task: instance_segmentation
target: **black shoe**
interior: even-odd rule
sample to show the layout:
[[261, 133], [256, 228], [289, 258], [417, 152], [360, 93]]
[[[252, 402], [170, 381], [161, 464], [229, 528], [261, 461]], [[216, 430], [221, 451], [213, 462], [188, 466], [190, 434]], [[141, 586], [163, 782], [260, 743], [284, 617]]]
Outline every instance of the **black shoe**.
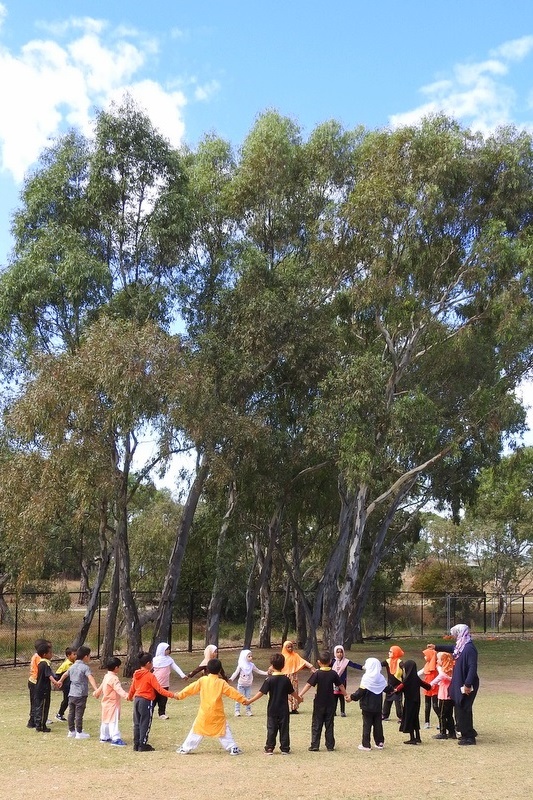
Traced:
[[35, 727], [36, 727], [34, 722], [28, 721], [26, 727], [30, 729], [35, 729]]
[[403, 744], [410, 745], [415, 745], [419, 743], [415, 740], [408, 740], [403, 742], [405, 743]]
[[289, 712], [292, 714], [297, 714], [300, 712], [296, 709], [294, 709]]
[[308, 748], [309, 751], [314, 752], [318, 752], [320, 748], [311, 746]]
[[456, 740], [457, 738], [456, 734], [454, 733], [452, 734], [448, 734], [448, 738], [451, 739]]
[[143, 752], [150, 752], [155, 750], [155, 748], [149, 744], [142, 744], [144, 745], [139, 745], [138, 750], [138, 751]]
[[449, 738], [447, 734], [436, 734], [438, 735], [434, 735], [432, 738], [439, 740], [446, 740]]
[[459, 745], [476, 745], [476, 740], [473, 738], [466, 738], [462, 737], [458, 742]]
[[51, 728], [50, 728], [46, 726], [42, 728], [35, 728], [36, 732], [40, 732], [45, 733], [51, 732]]

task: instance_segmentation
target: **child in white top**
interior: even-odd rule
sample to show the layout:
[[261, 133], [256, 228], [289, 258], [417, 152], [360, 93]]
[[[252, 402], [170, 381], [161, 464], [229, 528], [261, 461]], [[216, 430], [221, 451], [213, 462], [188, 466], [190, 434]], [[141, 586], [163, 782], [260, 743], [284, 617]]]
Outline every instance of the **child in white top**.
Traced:
[[[257, 668], [253, 661], [253, 656], [251, 650], [247, 649], [242, 649], [239, 655], [237, 667], [233, 674], [230, 676], [229, 681], [234, 681], [237, 677], [237, 690], [248, 699], [250, 699], [253, 680], [253, 672], [265, 676], [270, 673]], [[235, 717], [241, 716], [240, 709], [240, 702], [235, 702]], [[251, 717], [252, 713], [251, 708], [247, 705], [246, 710], [246, 715]]]
[[[169, 689], [171, 671], [176, 672], [183, 680], [187, 677], [170, 655], [171, 649], [170, 645], [165, 642], [161, 642], [156, 649], [156, 654], [153, 660], [153, 672], [160, 685], [167, 690]], [[170, 719], [166, 713], [167, 698], [157, 692], [155, 702], [157, 705], [159, 719], [165, 720]]]

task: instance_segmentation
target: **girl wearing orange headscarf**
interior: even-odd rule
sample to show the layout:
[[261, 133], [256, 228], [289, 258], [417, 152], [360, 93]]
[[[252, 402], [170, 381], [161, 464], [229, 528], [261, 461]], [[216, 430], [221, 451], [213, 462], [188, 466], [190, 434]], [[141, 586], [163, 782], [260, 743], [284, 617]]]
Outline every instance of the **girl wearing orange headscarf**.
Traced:
[[[387, 659], [381, 662], [381, 666], [385, 667], [387, 672], [387, 682], [389, 687], [396, 687], [403, 681], [403, 669], [400, 665], [401, 660], [404, 655], [404, 651], [398, 645], [392, 645], [389, 650]], [[402, 717], [402, 695], [393, 693], [390, 695], [386, 695], [385, 699], [383, 703], [382, 716], [382, 720], [389, 720], [391, 708], [394, 701], [398, 723]]]
[[[284, 667], [281, 672], [287, 675], [291, 681], [295, 694], [298, 695], [298, 672], [302, 669], [306, 667], [312, 672], [316, 671], [312, 664], [300, 656], [295, 649], [292, 641], [288, 640], [283, 643], [281, 652], [285, 659]], [[298, 713], [298, 701], [295, 696], [289, 695], [288, 701], [290, 713], [294, 714]]]
[[[437, 654], [434, 644], [428, 644], [426, 648], [422, 652], [424, 656], [425, 662], [423, 669], [419, 671], [418, 675], [424, 679], [427, 683], [431, 683], [438, 675], [437, 664]], [[425, 709], [424, 707], [425, 721], [424, 728], [428, 729], [431, 727], [430, 722], [431, 707], [439, 719], [438, 694], [438, 686], [432, 685], [430, 690], [425, 690]]]

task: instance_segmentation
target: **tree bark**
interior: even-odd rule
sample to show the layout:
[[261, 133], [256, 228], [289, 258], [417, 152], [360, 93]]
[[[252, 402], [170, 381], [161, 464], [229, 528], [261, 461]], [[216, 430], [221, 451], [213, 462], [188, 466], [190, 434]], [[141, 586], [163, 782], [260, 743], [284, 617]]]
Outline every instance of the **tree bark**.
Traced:
[[176, 597], [183, 560], [194, 516], [204, 484], [209, 472], [210, 464], [208, 456], [204, 454], [189, 492], [178, 530], [164, 583], [155, 624], [150, 650], [154, 651], [155, 646], [167, 636], [171, 626], [173, 605]]
[[244, 647], [249, 648], [252, 642], [254, 629], [254, 614], [257, 603], [257, 599], [260, 589], [268, 578], [275, 544], [279, 534], [285, 502], [281, 500], [270, 521], [268, 531], [268, 542], [263, 563], [261, 567], [259, 575], [256, 581], [251, 580], [248, 586], [246, 596], [246, 616], [244, 638]]
[[111, 552], [106, 534], [108, 530], [107, 511], [107, 502], [103, 501], [100, 508], [99, 533], [100, 552], [98, 569], [94, 585], [88, 599], [86, 612], [84, 616], [79, 630], [73, 642], [73, 647], [77, 649], [80, 646], [85, 642], [96, 612], [98, 606], [101, 590], [108, 571], [111, 557]]
[[[116, 557], [115, 558], [107, 606], [107, 611], [105, 619], [104, 634], [101, 651], [101, 664], [104, 665], [109, 658], [114, 654], [117, 621], [120, 595], [119, 590], [119, 572]], [[115, 553], [116, 551], [116, 541], [115, 543]]]
[[217, 543], [216, 570], [212, 593], [207, 614], [205, 645], [212, 644], [218, 645], [220, 619], [222, 607], [226, 593], [228, 577], [227, 573], [228, 567], [224, 555], [226, 536], [235, 507], [236, 501], [236, 486], [232, 481], [229, 491], [226, 511], [220, 529]]

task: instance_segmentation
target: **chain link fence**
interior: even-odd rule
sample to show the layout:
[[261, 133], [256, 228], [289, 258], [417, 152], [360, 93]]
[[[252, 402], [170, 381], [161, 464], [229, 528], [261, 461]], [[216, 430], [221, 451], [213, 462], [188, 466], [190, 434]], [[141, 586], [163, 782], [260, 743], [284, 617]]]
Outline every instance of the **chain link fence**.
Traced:
[[[432, 595], [414, 592], [375, 592], [371, 596], [363, 617], [362, 632], [364, 639], [386, 639], [399, 637], [440, 636], [458, 622], [468, 622], [473, 632], [522, 634], [533, 631], [533, 594]], [[86, 610], [77, 592], [4, 594], [0, 614], [0, 667], [29, 664], [37, 638], [51, 639], [56, 657], [62, 661], [65, 648], [72, 644], [81, 626]], [[204, 649], [209, 597], [192, 592], [178, 594], [174, 608], [172, 624], [168, 640], [174, 649], [192, 651]], [[221, 624], [219, 647], [238, 647], [242, 642], [244, 630], [245, 599], [225, 608]], [[91, 649], [93, 656], [99, 657], [103, 639], [108, 592], [101, 592], [98, 607], [85, 642]], [[293, 609], [284, 607], [280, 595], [273, 600], [274, 613], [273, 628], [280, 632], [288, 620], [289, 630], [294, 631]], [[140, 613], [147, 618], [157, 608], [159, 597], [156, 593], [137, 593], [136, 600]], [[113, 652], [120, 654], [126, 653], [126, 635], [119, 621]], [[146, 647], [151, 640], [152, 625], [149, 620], [143, 627], [143, 639]]]

